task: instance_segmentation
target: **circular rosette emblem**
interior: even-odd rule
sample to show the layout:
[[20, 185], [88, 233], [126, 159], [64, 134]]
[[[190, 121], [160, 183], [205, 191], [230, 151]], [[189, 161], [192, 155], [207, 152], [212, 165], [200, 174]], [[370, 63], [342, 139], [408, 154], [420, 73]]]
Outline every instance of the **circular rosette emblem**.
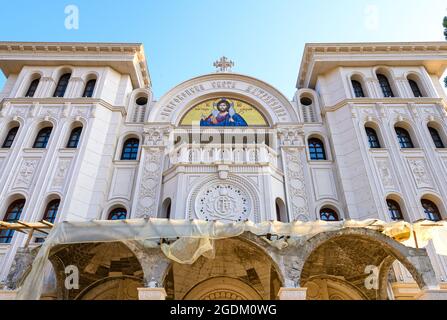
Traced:
[[247, 219], [250, 213], [251, 207], [251, 202], [249, 197], [243, 189], [232, 185], [228, 185], [216, 185], [205, 187], [201, 189], [196, 200], [196, 212], [199, 217], [206, 220], [220, 220], [243, 221]]

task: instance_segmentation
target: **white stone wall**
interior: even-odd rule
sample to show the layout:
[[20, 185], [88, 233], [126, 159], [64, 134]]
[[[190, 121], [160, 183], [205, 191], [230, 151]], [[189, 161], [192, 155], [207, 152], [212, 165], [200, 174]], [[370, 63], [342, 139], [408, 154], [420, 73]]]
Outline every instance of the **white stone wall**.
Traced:
[[[6, 98], [0, 113], [0, 141], [2, 143], [12, 121], [21, 124], [12, 149], [0, 149], [0, 217], [17, 194], [26, 197], [26, 205], [21, 218], [26, 221], [39, 221], [51, 196], [57, 196], [62, 200], [57, 221], [72, 220], [107, 219], [109, 212], [118, 206], [125, 207], [130, 218], [142, 217], [141, 211], [151, 207], [151, 215], [163, 216], [163, 201], [171, 198], [171, 218], [183, 219], [198, 218], [192, 195], [204, 186], [221, 181], [239, 187], [250, 199], [251, 210], [248, 218], [255, 221], [276, 220], [275, 200], [279, 198], [285, 202], [290, 218], [318, 220], [320, 208], [327, 207], [334, 208], [342, 219], [361, 219], [374, 218], [390, 221], [386, 204], [386, 196], [400, 197], [405, 219], [411, 222], [425, 217], [419, 200], [426, 195], [439, 199], [437, 203], [445, 218], [447, 193], [444, 177], [447, 173], [447, 151], [434, 148], [426, 123], [437, 123], [443, 138], [447, 138], [446, 114], [441, 100], [445, 95], [436, 78], [421, 66], [401, 67], [367, 66], [357, 67], [336, 67], [317, 77], [315, 88], [301, 88], [290, 103], [280, 93], [259, 80], [234, 74], [223, 75], [213, 74], [195, 78], [178, 86], [155, 103], [150, 88], [133, 88], [131, 75], [120, 73], [111, 67], [59, 66], [36, 66], [24, 66], [20, 73], [9, 76], [0, 98]], [[147, 142], [148, 128], [167, 126], [172, 132], [187, 109], [202, 98], [229, 93], [257, 104], [278, 131], [285, 130], [286, 135], [271, 142], [275, 157], [263, 162], [238, 164], [233, 161], [218, 163], [170, 163], [167, 155], [163, 155], [157, 177], [153, 171], [151, 178], [160, 180], [151, 199], [145, 193], [146, 172], [154, 163], [149, 160], [156, 147], [164, 148], [156, 143], [138, 154], [137, 160], [127, 161], [120, 160], [124, 140], [134, 137], [140, 139], [140, 145], [155, 142], [153, 135]], [[11, 244], [0, 246], [0, 280], [5, 279], [17, 249], [25, 243], [24, 235], [16, 233]], [[405, 123], [410, 127], [417, 148], [410, 150], [399, 150], [393, 126], [397, 123]], [[42, 123], [52, 124], [53, 130], [47, 149], [31, 149], [34, 138]], [[312, 161], [306, 143], [313, 136], [324, 142], [327, 161]], [[377, 70], [388, 73], [396, 98], [384, 99], [375, 75]], [[375, 123], [383, 149], [370, 150], [364, 130], [365, 123]], [[63, 99], [51, 98], [60, 74], [70, 71], [72, 78]], [[447, 281], [447, 260], [428, 248], [439, 280]], [[82, 138], [77, 149], [64, 148], [74, 123], [83, 125]], [[408, 74], [417, 75], [426, 98], [414, 99], [406, 79]], [[98, 78], [93, 99], [81, 99], [85, 84], [91, 75]], [[34, 74], [42, 76], [34, 99], [22, 99]], [[355, 99], [350, 80], [353, 75], [362, 82], [367, 98]], [[145, 96], [148, 100], [143, 113], [134, 101]], [[304, 105], [301, 98], [311, 98], [312, 104]]]

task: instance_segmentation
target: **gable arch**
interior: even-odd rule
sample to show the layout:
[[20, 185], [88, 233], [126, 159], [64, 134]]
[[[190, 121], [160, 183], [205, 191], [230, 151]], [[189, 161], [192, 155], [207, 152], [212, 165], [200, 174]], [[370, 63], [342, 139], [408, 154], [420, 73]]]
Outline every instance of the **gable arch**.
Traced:
[[229, 73], [215, 73], [201, 76], [185, 81], [172, 89], [168, 92], [155, 104], [150, 113], [148, 120], [150, 122], [162, 122], [177, 125], [182, 117], [191, 107], [207, 98], [219, 97], [227, 95], [251, 103], [269, 120], [271, 125], [281, 122], [294, 122], [299, 120], [296, 111], [286, 97], [274, 87], [260, 80], [244, 75]]

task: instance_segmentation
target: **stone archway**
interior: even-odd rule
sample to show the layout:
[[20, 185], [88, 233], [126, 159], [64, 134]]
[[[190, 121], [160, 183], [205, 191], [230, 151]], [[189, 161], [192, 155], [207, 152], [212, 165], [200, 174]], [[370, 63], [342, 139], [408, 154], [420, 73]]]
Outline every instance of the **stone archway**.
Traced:
[[212, 299], [266, 300], [275, 300], [279, 290], [282, 286], [283, 277], [271, 256], [259, 245], [240, 237], [215, 240], [214, 258], [201, 257], [191, 265], [185, 265], [174, 262], [164, 280], [164, 286], [168, 295], [167, 299], [181, 300]]
[[[386, 293], [383, 287], [383, 277], [382, 273], [386, 274], [391, 262], [396, 260], [403, 264], [413, 276], [420, 289], [436, 285], [436, 278], [425, 249], [419, 249], [409, 248], [386, 236], [379, 232], [368, 229], [356, 228], [348, 228], [337, 231], [320, 233], [307, 241], [302, 256], [302, 265], [300, 275], [300, 283], [303, 288], [310, 283], [312, 279], [320, 277], [334, 279], [339, 279], [338, 283], [344, 283], [359, 292], [365, 297], [372, 300], [386, 299]], [[373, 272], [375, 278], [374, 282], [370, 282]]]
[[208, 279], [198, 284], [189, 291], [182, 300], [261, 300], [262, 298], [260, 294], [253, 287], [242, 280], [228, 277], [217, 277]]
[[[108, 242], [106, 243], [86, 243], [58, 246], [53, 249], [49, 258], [54, 267], [58, 285], [58, 290], [61, 294], [58, 298], [67, 300], [84, 299], [108, 300], [123, 299], [136, 299], [138, 296], [136, 288], [144, 286], [144, 273], [139, 260], [131, 249], [121, 242]], [[78, 289], [67, 289], [64, 283], [66, 275], [64, 270], [68, 266], [75, 266], [79, 273], [79, 284]]]

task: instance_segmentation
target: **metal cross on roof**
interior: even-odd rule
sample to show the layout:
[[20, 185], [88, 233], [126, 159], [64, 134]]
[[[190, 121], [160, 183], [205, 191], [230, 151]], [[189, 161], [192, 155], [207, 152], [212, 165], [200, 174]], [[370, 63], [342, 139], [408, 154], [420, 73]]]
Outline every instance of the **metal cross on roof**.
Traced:
[[230, 71], [231, 73], [231, 69], [234, 65], [234, 62], [228, 59], [227, 57], [223, 56], [212, 65], [217, 68], [217, 72], [226, 72]]

